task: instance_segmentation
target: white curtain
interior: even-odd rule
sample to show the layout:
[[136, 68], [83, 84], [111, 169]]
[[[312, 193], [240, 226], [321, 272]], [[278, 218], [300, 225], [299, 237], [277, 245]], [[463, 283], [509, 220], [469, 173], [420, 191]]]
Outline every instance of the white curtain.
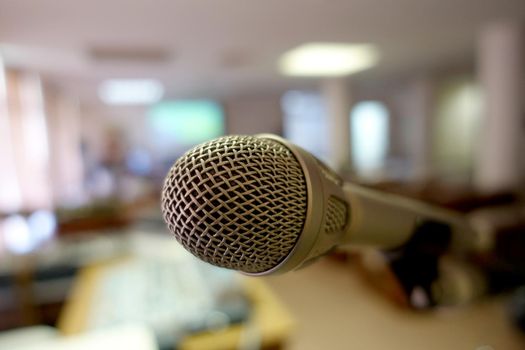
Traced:
[[82, 191], [82, 168], [78, 111], [74, 103], [70, 103], [58, 93], [47, 94], [45, 100], [43, 85], [38, 75], [31, 73], [5, 69], [0, 66], [0, 212], [6, 213], [51, 208], [55, 205], [78, 200]]

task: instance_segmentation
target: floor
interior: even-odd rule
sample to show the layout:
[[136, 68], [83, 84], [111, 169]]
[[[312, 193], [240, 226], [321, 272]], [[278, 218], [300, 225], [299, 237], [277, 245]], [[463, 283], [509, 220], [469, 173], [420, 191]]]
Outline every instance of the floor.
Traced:
[[289, 350], [350, 349], [370, 349], [409, 350], [413, 349], [438, 350], [450, 349], [481, 350], [525, 350], [525, 337], [514, 329], [506, 317], [505, 303], [500, 299], [494, 299], [468, 306], [443, 309], [433, 312], [415, 312], [402, 309], [371, 289], [358, 276], [349, 264], [325, 259], [304, 269], [283, 275], [265, 278], [271, 287], [287, 306], [298, 322], [296, 330], [289, 343]]

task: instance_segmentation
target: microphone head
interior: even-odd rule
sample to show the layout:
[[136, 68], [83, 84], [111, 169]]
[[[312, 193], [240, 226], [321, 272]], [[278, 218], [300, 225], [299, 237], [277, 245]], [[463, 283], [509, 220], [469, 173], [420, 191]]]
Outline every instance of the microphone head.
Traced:
[[242, 271], [247, 274], [257, 275], [293, 269], [313, 255], [317, 256], [327, 250], [325, 246], [316, 250], [319, 231], [341, 231], [347, 220], [347, 211], [345, 203], [341, 201], [335, 205], [323, 205], [329, 202], [320, 180], [326, 180], [312, 156], [276, 137], [269, 136], [226, 136], [202, 144], [190, 150], [174, 163], [165, 180], [161, 197], [163, 217], [169, 229], [186, 249], [199, 258], [214, 265]]

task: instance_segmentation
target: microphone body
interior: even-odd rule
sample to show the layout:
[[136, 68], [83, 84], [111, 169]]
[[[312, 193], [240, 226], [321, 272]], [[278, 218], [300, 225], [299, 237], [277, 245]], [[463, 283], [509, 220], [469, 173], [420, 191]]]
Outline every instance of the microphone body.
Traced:
[[196, 147], [177, 161], [166, 178], [162, 195], [162, 206], [164, 218], [170, 230], [184, 247], [201, 259], [218, 266], [239, 270], [246, 274], [256, 276], [288, 272], [310, 263], [341, 245], [363, 245], [386, 249], [398, 248], [406, 243], [419, 225], [427, 221], [437, 221], [449, 225], [452, 230], [451, 248], [461, 252], [475, 247], [475, 233], [463, 217], [453, 212], [409, 199], [344, 182], [338, 175], [307, 151], [275, 135], [264, 134], [255, 136], [226, 136]]

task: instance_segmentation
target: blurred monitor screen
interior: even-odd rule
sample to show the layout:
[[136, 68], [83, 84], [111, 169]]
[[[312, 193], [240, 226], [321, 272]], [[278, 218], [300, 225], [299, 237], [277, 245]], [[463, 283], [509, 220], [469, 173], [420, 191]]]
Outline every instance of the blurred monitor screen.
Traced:
[[152, 107], [149, 112], [149, 122], [151, 130], [153, 134], [152, 141], [158, 155], [169, 158], [178, 157], [189, 148], [195, 145], [220, 136], [224, 134], [224, 116], [222, 108], [217, 102], [210, 100], [184, 100], [180, 101], [165, 101], [157, 104]]

